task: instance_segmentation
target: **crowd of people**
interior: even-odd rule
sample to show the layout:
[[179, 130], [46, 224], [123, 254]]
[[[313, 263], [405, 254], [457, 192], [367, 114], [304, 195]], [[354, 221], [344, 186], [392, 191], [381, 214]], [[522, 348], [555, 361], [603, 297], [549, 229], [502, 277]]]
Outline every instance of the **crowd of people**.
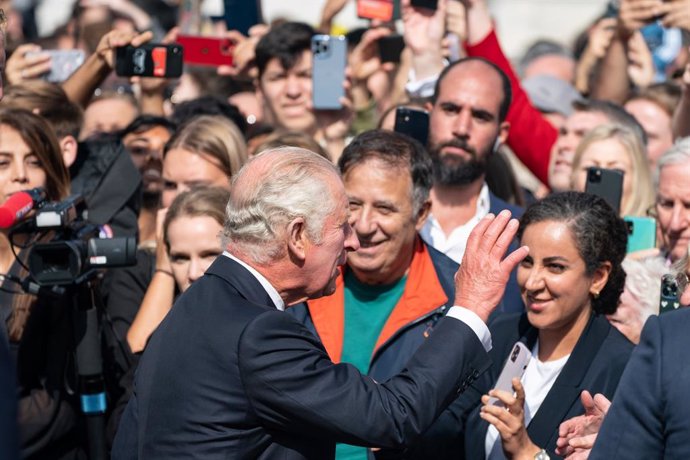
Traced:
[[[13, 226], [0, 231], [0, 458], [64, 459], [91, 458], [487, 459], [690, 458], [690, 431], [682, 391], [690, 386], [686, 322], [690, 303], [690, 0], [613, 0], [572, 45], [540, 39], [513, 63], [505, 56], [487, 0], [438, 0], [433, 8], [399, 0], [399, 21], [370, 20], [369, 27], [349, 31], [339, 110], [314, 108], [313, 36], [329, 33], [348, 0], [324, 0], [318, 27], [284, 18], [252, 27], [244, 34], [216, 20], [206, 32], [232, 42], [232, 65], [186, 66], [180, 79], [115, 76], [117, 47], [178, 40], [174, 2], [78, 1], [69, 22], [47, 37], [38, 37], [31, 13], [9, 6], [1, 16], [4, 71], [0, 105], [0, 205], [17, 192], [29, 191], [38, 197]], [[136, 239], [135, 259], [128, 266], [91, 270], [84, 261], [36, 260], [34, 248], [65, 238], [97, 237]], [[41, 208], [75, 195], [84, 197], [74, 229], [42, 228], [35, 217]], [[83, 326], [76, 318], [94, 304], [97, 312], [100, 365], [83, 360]], [[58, 50], [83, 50], [84, 61], [61, 81], [47, 81]], [[73, 263], [82, 271], [58, 288], [36, 279], [36, 270]], [[525, 345], [531, 359], [501, 390], [495, 387], [515, 357], [516, 342]], [[426, 116], [414, 132], [403, 132], [396, 117], [409, 111]], [[622, 178], [591, 191], [593, 170]], [[399, 55], [383, 58], [382, 48], [398, 35], [404, 46]], [[650, 224], [651, 243], [638, 249], [643, 225]]]

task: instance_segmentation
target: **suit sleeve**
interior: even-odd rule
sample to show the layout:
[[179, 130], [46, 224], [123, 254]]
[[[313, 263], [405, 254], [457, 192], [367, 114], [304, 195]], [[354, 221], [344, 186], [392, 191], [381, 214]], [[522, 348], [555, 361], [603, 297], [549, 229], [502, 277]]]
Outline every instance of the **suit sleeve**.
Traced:
[[411, 358], [406, 369], [386, 382], [380, 384], [348, 364], [333, 364], [317, 338], [291, 316], [275, 311], [261, 314], [245, 328], [239, 343], [239, 367], [245, 391], [257, 415], [269, 427], [304, 435], [319, 436], [351, 444], [392, 448], [406, 446], [427, 429], [444, 408], [463, 390], [467, 388], [489, 365], [488, 356], [478, 338], [467, 325], [453, 318], [443, 318], [432, 334]]
[[485, 39], [476, 44], [467, 46], [468, 55], [474, 57], [482, 57], [496, 64], [509, 78], [513, 96], [510, 108], [506, 119], [510, 124], [510, 128], [507, 143], [524, 165], [544, 184], [548, 184], [548, 168], [551, 149], [555, 142], [558, 135], [557, 131], [530, 102], [527, 95], [520, 85], [519, 79], [502, 50], [494, 30]]
[[612, 405], [606, 417], [593, 450], [589, 458], [593, 460], [600, 459], [616, 459], [645, 458], [664, 458], [664, 449], [662, 376], [662, 336], [659, 317], [653, 315], [647, 321], [641, 335], [640, 343], [635, 349], [623, 374]]

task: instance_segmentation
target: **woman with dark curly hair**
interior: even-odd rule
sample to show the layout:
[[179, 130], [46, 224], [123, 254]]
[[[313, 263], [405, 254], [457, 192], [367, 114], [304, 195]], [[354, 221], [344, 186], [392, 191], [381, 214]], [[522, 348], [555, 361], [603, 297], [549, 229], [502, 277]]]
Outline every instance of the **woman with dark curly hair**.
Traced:
[[[583, 389], [612, 397], [633, 347], [627, 339], [607, 322], [605, 315], [615, 312], [626, 279], [621, 264], [626, 253], [627, 229], [623, 220], [600, 197], [576, 192], [568, 192], [552, 195], [530, 206], [522, 217], [518, 234], [522, 244], [529, 247], [529, 254], [517, 268], [517, 278], [525, 308], [522, 314], [501, 316], [490, 326], [494, 343], [491, 352], [493, 365], [476, 390], [483, 394], [480, 407], [475, 408], [468, 419], [465, 442], [467, 458], [477, 459], [530, 458], [554, 458], [559, 425], [562, 421], [585, 412], [579, 398]], [[514, 393], [491, 389], [517, 341], [522, 341], [531, 351], [531, 359], [521, 379], [514, 378], [512, 382]], [[489, 401], [490, 395], [502, 402], [501, 407]]]

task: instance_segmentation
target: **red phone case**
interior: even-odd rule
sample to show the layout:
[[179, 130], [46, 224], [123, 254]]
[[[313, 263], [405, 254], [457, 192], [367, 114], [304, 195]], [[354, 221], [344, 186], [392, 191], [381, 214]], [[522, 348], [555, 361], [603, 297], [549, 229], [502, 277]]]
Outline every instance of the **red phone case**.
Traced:
[[394, 5], [392, 0], [357, 0], [357, 14], [359, 18], [368, 19], [376, 19], [388, 22], [392, 20]]
[[233, 55], [234, 43], [230, 40], [226, 38], [222, 38], [195, 36], [178, 36], [177, 42], [183, 46], [183, 60], [184, 64], [210, 66], [233, 65]]

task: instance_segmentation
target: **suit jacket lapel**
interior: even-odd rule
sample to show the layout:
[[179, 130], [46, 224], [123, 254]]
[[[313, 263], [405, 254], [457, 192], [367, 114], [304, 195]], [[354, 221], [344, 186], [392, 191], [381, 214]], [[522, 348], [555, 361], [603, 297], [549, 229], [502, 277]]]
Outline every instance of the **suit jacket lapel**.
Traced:
[[605, 319], [599, 318], [593, 314], [563, 369], [539, 409], [530, 423], [527, 430], [531, 440], [537, 445], [543, 447], [547, 445], [553, 436], [557, 434], [560, 423], [573, 405], [578, 400], [582, 387], [582, 381], [588, 370], [592, 359], [600, 348], [608, 333], [608, 324]]
[[243, 266], [225, 255], [220, 255], [212, 264], [208, 269], [206, 275], [213, 275], [221, 278], [234, 287], [238, 294], [250, 302], [260, 305], [276, 308], [275, 304], [259, 281]]

